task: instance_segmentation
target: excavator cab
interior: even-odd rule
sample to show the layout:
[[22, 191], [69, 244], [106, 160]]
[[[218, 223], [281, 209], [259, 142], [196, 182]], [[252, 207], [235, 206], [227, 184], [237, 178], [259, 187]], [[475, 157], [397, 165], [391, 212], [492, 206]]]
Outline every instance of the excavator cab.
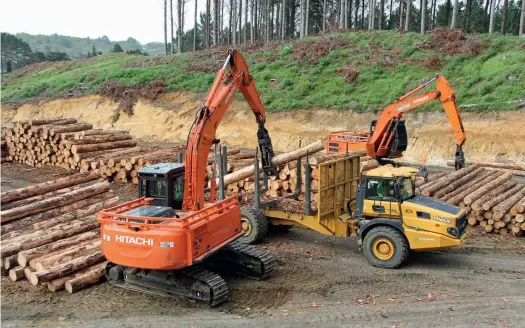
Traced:
[[[388, 135], [393, 132], [393, 136], [388, 146], [387, 153], [385, 157], [390, 159], [402, 157], [408, 146], [408, 135], [405, 123], [405, 120], [392, 119], [392, 120], [387, 130]], [[370, 130], [370, 138], [373, 134], [378, 121], [376, 120], [372, 120]]]
[[177, 210], [181, 210], [182, 206], [184, 191], [184, 179], [185, 165], [181, 163], [160, 163], [140, 169], [137, 174], [139, 179], [138, 186], [138, 198], [146, 197], [153, 198], [153, 205], [157, 206], [170, 207]]

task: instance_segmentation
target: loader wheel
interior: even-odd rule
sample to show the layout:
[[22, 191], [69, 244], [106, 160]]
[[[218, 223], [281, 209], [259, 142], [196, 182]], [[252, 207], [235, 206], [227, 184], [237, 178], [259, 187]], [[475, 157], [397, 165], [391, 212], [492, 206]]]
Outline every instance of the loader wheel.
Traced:
[[246, 244], [254, 244], [263, 240], [268, 232], [268, 221], [264, 214], [262, 210], [254, 208], [241, 208], [241, 227], [246, 233], [237, 240], [240, 242]]
[[386, 226], [379, 226], [368, 232], [364, 238], [363, 247], [364, 254], [368, 262], [377, 267], [390, 268], [397, 268], [405, 262], [409, 254], [409, 245], [404, 235], [398, 230], [394, 228]]

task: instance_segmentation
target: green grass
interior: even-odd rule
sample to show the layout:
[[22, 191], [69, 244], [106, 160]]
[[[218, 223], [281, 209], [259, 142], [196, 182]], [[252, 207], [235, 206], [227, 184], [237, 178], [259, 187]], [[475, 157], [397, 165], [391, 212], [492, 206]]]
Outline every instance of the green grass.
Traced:
[[[312, 37], [305, 40], [266, 46], [245, 56], [267, 110], [276, 111], [306, 108], [326, 108], [340, 110], [352, 109], [356, 111], [377, 110], [418, 85], [422, 80], [441, 72], [456, 90], [458, 104], [478, 104], [467, 110], [474, 111], [515, 109], [516, 105], [506, 101], [525, 98], [525, 40], [512, 36], [470, 36], [470, 42], [486, 42], [485, 51], [481, 55], [461, 54], [449, 55], [440, 53], [440, 49], [427, 50], [421, 46], [435, 36], [410, 33], [402, 35], [392, 31], [330, 34], [330, 51], [318, 58], [309, 51], [303, 56], [293, 56], [303, 41], [309, 44], [319, 43], [322, 37]], [[199, 54], [188, 53], [177, 55], [149, 57], [121, 54], [112, 54], [81, 60], [32, 66], [2, 76], [2, 103], [13, 103], [40, 98], [52, 98], [71, 90], [84, 90], [83, 94], [97, 93], [105, 86], [107, 81], [118, 81], [130, 87], [163, 78], [169, 91], [207, 92], [213, 81], [215, 73], [221, 66], [223, 50], [210, 50]], [[359, 78], [350, 84], [345, 81], [341, 68], [353, 68], [359, 72]], [[432, 56], [441, 58], [442, 67], [427, 69], [423, 63]], [[422, 107], [427, 110], [439, 110], [439, 104], [432, 103]], [[206, 63], [205, 69], [195, 69], [195, 63]]]

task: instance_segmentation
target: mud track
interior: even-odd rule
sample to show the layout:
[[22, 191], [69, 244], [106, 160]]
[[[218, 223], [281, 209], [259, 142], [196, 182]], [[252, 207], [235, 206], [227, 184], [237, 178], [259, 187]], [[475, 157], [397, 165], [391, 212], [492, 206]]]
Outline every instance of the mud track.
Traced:
[[[262, 246], [273, 252], [278, 259], [279, 268], [274, 277], [264, 282], [242, 280], [226, 276], [231, 292], [230, 301], [216, 308], [211, 309], [182, 300], [152, 297], [112, 287], [104, 283], [72, 295], [62, 292], [54, 294], [47, 291], [44, 286], [34, 287], [25, 282], [16, 283], [8, 282], [3, 276], [1, 295], [2, 327], [292, 327], [303, 326], [431, 327], [522, 327], [525, 304], [525, 243], [524, 239], [489, 235], [473, 230], [467, 244], [454, 250], [414, 254], [407, 265], [398, 270], [385, 270], [369, 266], [358, 249], [354, 238], [345, 239], [323, 236], [311, 231], [295, 228], [286, 233], [271, 235]], [[2, 189], [15, 188], [66, 174], [63, 170], [38, 169], [2, 164]], [[118, 184], [113, 187], [124, 201], [135, 196], [134, 188]], [[321, 306], [311, 307], [314, 300]]]

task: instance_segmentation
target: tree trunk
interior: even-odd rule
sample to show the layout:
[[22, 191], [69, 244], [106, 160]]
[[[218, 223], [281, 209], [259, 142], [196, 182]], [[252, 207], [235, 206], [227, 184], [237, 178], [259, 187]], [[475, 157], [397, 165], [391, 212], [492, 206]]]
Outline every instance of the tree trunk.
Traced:
[[101, 239], [97, 240], [89, 240], [73, 247], [68, 249], [48, 254], [37, 259], [30, 260], [30, 266], [37, 271], [42, 271], [46, 270], [80, 256], [83, 256], [101, 248]]
[[[305, 157], [307, 153], [311, 155], [324, 149], [323, 143], [320, 140], [304, 147], [295, 150], [290, 152], [277, 155], [272, 159], [272, 165], [275, 167], [302, 157]], [[254, 166], [249, 166], [224, 176], [224, 185], [228, 185], [241, 180], [249, 177], [253, 175], [254, 170]], [[218, 178], [217, 181], [218, 184]]]
[[[125, 134], [129, 134], [129, 131], [116, 130], [112, 130], [106, 131], [107, 130], [90, 129], [92, 130], [87, 130], [81, 131], [75, 134], [74, 139], [79, 140], [77, 139], [82, 139], [86, 136], [97, 136], [106, 135]], [[64, 139], [63, 136], [62, 139]]]
[[[326, 21], [327, 17], [326, 8], [326, 0], [323, 0], [323, 5], [322, 22], [322, 31], [325, 31], [326, 29]], [[283, 0], [283, 5], [285, 1], [286, 0]]]
[[388, 29], [393, 29], [393, 22], [392, 18], [393, 4], [393, 0], [390, 0], [389, 17]]
[[244, 33], [243, 35], [244, 37], [243, 41], [246, 45], [247, 42], [248, 32], [248, 14], [249, 0], [246, 0], [244, 8], [245, 8], [244, 19]]
[[300, 0], [299, 15], [300, 13], [299, 22], [299, 29], [300, 39], [303, 39], [304, 37], [304, 1], [306, 0]]
[[53, 136], [61, 133], [68, 132], [74, 132], [86, 130], [90, 130], [94, 127], [93, 126], [92, 124], [84, 123], [79, 123], [75, 124], [71, 124], [62, 126], [50, 126], [43, 128], [43, 135], [46, 139], [46, 135]]
[[522, 0], [521, 3], [520, 23], [519, 30], [519, 36], [524, 36], [525, 34], [525, 0]]
[[96, 195], [109, 190], [111, 185], [107, 182], [102, 182], [95, 185], [89, 186], [85, 188], [73, 191], [70, 194], [53, 197], [31, 204], [0, 212], [1, 214], [1, 223], [4, 223], [16, 220], [29, 215], [42, 212], [46, 210], [63, 206], [88, 197]]
[[[194, 24], [193, 43], [193, 51], [196, 51], [196, 40], [198, 23], [197, 18], [198, 4], [198, 0], [194, 0], [195, 4], [194, 8], [195, 12], [194, 13]], [[215, 45], [215, 42], [214, 43]]]
[[171, 54], [173, 54], [175, 53], [174, 38], [174, 33], [173, 10], [173, 0], [170, 0], [170, 20], [171, 24], [170, 28], [171, 32]]
[[411, 4], [412, 0], [406, 0], [407, 2], [406, 14], [405, 23], [405, 27], [404, 31], [407, 32], [409, 31], [410, 25], [410, 14]]
[[38, 184], [26, 187], [4, 192], [0, 196], [0, 203], [5, 204], [10, 202], [44, 194], [49, 192], [54, 191], [90, 181], [98, 179], [101, 177], [100, 172], [96, 171], [81, 173], [59, 179]]
[[496, 2], [495, 0], [492, 0], [491, 7], [490, 19], [489, 24], [489, 34], [492, 34], [494, 31], [495, 20]]
[[420, 34], [423, 35], [425, 34], [425, 27], [426, 21], [425, 23], [426, 15], [426, 10], [427, 5], [426, 0], [422, 0], [421, 13], [421, 21]]
[[440, 190], [436, 190], [432, 197], [439, 198], [453, 191], [462, 186], [466, 183], [473, 180], [486, 170], [482, 169], [484, 168], [475, 168], [477, 169], [473, 170], [467, 174], [460, 178], [456, 180], [457, 179], [451, 180], [449, 185], [439, 187]]
[[306, 11], [305, 28], [304, 35], [307, 36], [308, 36], [309, 32], [309, 22], [310, 4], [310, 0], [306, 0]]
[[406, 0], [400, 0], [399, 11], [399, 30], [402, 31], [403, 29], [403, 23], [404, 1]]
[[[359, 0], [356, 0], [355, 3], [354, 21], [354, 27], [357, 28], [358, 28], [358, 22], [359, 4], [360, 4]], [[360, 0], [363, 1], [365, 0]]]
[[[484, 210], [485, 204], [487, 204], [493, 200], [495, 198], [497, 198], [508, 190], [513, 188], [516, 184], [515, 180], [511, 180], [507, 182], [494, 189], [489, 193], [488, 193], [477, 200], [470, 205], [473, 210]], [[485, 206], [488, 208], [487, 211], [491, 209], [493, 205], [489, 206]]]
[[96, 230], [89, 231], [50, 243], [45, 244], [37, 247], [22, 251], [18, 253], [17, 259], [20, 266], [25, 267], [28, 265], [31, 260], [36, 259], [40, 257], [55, 251], [62, 250], [72, 247], [84, 241], [90, 240], [93, 241], [100, 239], [100, 232], [97, 228]]
[[119, 141], [115, 141], [102, 143], [90, 144], [80, 144], [71, 146], [71, 151], [73, 154], [84, 153], [121, 148], [133, 147], [137, 145], [137, 142], [134, 140], [123, 140]]
[[490, 182], [485, 185], [484, 187], [480, 188], [464, 198], [463, 202], [467, 205], [471, 204], [478, 199], [491, 190], [506, 182], [510, 179], [511, 179], [512, 175], [508, 173], [502, 175]]
[[284, 39], [286, 36], [286, 9], [287, 11], [286, 4], [286, 0], [282, 0], [282, 9], [281, 28], [281, 39]]
[[[513, 187], [509, 190], [504, 188], [500, 188], [501, 186], [495, 189], [501, 189], [500, 194], [496, 194], [492, 193], [493, 197], [489, 200], [485, 201], [482, 206], [483, 210], [488, 211], [492, 209], [493, 207], [507, 199], [508, 199], [517, 193], [521, 190], [523, 186], [522, 185], [518, 185], [516, 186], [514, 182], [514, 187]], [[510, 181], [509, 181], [503, 185], [508, 186]]]
[[382, 27], [384, 19], [384, 1], [386, 0], [380, 0], [380, 11], [378, 23], [378, 30], [382, 30]]
[[37, 285], [40, 283], [50, 281], [57, 278], [70, 274], [74, 272], [93, 265], [98, 263], [104, 261], [105, 258], [102, 251], [97, 251], [85, 256], [79, 257], [63, 263], [57, 266], [44, 271], [35, 272], [31, 272], [28, 279], [32, 285]]
[[110, 134], [106, 135], [99, 135], [91, 137], [87, 137], [82, 139], [76, 140], [67, 140], [61, 141], [66, 147], [66, 149], [71, 149], [72, 145], [77, 145], [94, 144], [111, 142], [128, 140], [132, 140], [132, 136], [127, 134]]
[[164, 35], [165, 51], [166, 55], [169, 54], [167, 36], [167, 0], [164, 0]]
[[504, 0], [504, 2], [502, 10], [502, 21], [501, 30], [501, 34], [505, 35], [506, 33], [507, 14], [508, 8], [508, 0]]
[[441, 179], [440, 180], [439, 182], [428, 188], [423, 192], [426, 196], [431, 196], [437, 191], [447, 186], [461, 178], [477, 169], [477, 167], [473, 166], [471, 166], [464, 169], [459, 170], [449, 174]]
[[519, 214], [525, 212], [525, 197], [523, 197], [511, 210], [511, 214], [515, 216]]
[[73, 157], [74, 161], [77, 163], [84, 159], [93, 158], [97, 157], [98, 158], [110, 158], [114, 157], [118, 155], [135, 153], [140, 151], [140, 147], [130, 147], [128, 148], [121, 148], [102, 150], [90, 152], [78, 153], [74, 154]]
[[345, 4], [345, 0], [340, 0], [340, 4], [339, 19], [339, 28], [343, 28], [344, 24], [344, 20]]
[[459, 7], [459, 2], [458, 0], [454, 0], [454, 3], [452, 16], [451, 29], [456, 29], [457, 23], [457, 18]]
[[[254, 41], [254, 37], [255, 21], [255, 16], [254, 9], [256, 0], [251, 0], [251, 12], [250, 31], [250, 41], [253, 45]], [[283, 4], [285, 1], [287, 0], [283, 0]], [[284, 36], [284, 33], [283, 34]]]
[[494, 172], [486, 172], [476, 179], [470, 182], [450, 193], [441, 198], [441, 200], [445, 200], [448, 203], [455, 205], [457, 205], [462, 202], [465, 197], [488, 183], [492, 181], [496, 178], [502, 175], [497, 172], [493, 171]]
[[101, 281], [104, 277], [104, 268], [107, 262], [104, 262], [97, 265], [91, 267], [91, 269], [85, 273], [81, 275], [79, 275], [65, 283], [65, 288], [68, 293], [73, 293], [77, 291], [93, 285]]
[[17, 281], [22, 279], [25, 278], [24, 269], [24, 267], [19, 266], [9, 270], [9, 276], [12, 281]]
[[89, 275], [93, 275], [94, 272], [101, 272], [100, 278], [104, 278], [104, 269], [108, 262], [104, 261], [104, 262], [99, 263], [63, 277], [58, 278], [53, 280], [46, 283], [48, 290], [55, 292], [65, 289], [65, 285], [68, 281], [83, 277], [88, 274]]
[[510, 211], [510, 209], [514, 206], [524, 197], [525, 197], [525, 186], [520, 184], [521, 190], [517, 191], [514, 195], [510, 197], [506, 200], [493, 207], [492, 212], [493, 210], [493, 218], [499, 219], [503, 217], [506, 213]]
[[361, 8], [362, 6], [361, 10], [362, 8], [361, 15], [361, 28], [364, 29], [365, 12], [365, 2], [364, 0], [360, 1], [362, 2], [362, 5]]

